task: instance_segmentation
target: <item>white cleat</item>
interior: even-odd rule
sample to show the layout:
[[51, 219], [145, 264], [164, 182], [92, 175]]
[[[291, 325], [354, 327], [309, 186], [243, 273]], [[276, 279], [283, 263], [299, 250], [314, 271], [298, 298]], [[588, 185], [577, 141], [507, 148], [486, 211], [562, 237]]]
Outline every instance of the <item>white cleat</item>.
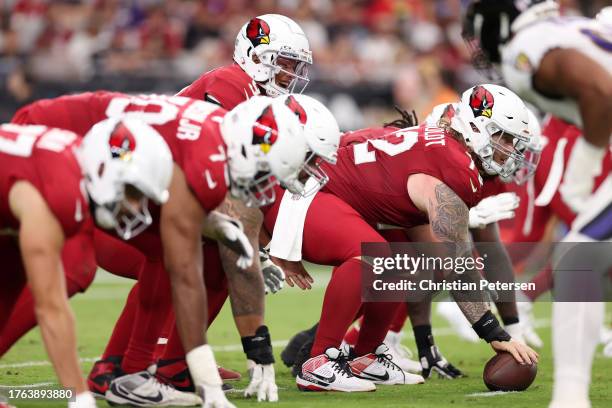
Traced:
[[452, 301], [443, 301], [438, 303], [437, 309], [437, 313], [447, 321], [451, 327], [461, 339], [474, 343], [476, 343], [480, 340], [478, 336], [472, 328], [468, 321], [465, 317], [456, 303]]
[[524, 344], [527, 344], [524, 335], [524, 329], [521, 321], [517, 323], [510, 324], [504, 326], [505, 331], [514, 339]]
[[403, 370], [394, 362], [387, 346], [383, 343], [372, 353], [356, 358], [348, 363], [354, 375], [365, 380], [371, 381], [377, 384], [386, 385], [397, 385], [420, 384], [425, 383], [424, 378], [420, 375], [409, 373]]
[[198, 406], [202, 404], [202, 400], [197, 394], [179, 391], [168, 385], [159, 382], [156, 377], [146, 371], [144, 371], [115, 378], [111, 383], [105, 396], [110, 405], [127, 405], [143, 407], [166, 406]]
[[392, 356], [393, 362], [399, 366], [403, 370], [410, 373], [420, 374], [422, 370], [421, 363], [412, 359], [412, 352], [405, 346], [401, 342], [404, 332], [394, 332], [389, 330], [385, 338], [384, 342], [389, 348], [388, 353]]
[[312, 358], [306, 361], [302, 366], [302, 371], [296, 378], [296, 383], [299, 389], [303, 391], [330, 391], [353, 392], [361, 392], [376, 391], [375, 383], [358, 378], [351, 373], [346, 356], [340, 350], [333, 348], [328, 348], [324, 354]]
[[542, 340], [535, 330], [534, 319], [532, 309], [532, 302], [528, 301], [517, 301], [517, 308], [519, 316], [519, 320], [522, 327], [523, 338], [524, 338], [526, 344], [530, 346], [535, 348], [539, 348], [543, 347], [543, 342]]
[[612, 340], [605, 345], [603, 351], [603, 355], [608, 358], [612, 358]]

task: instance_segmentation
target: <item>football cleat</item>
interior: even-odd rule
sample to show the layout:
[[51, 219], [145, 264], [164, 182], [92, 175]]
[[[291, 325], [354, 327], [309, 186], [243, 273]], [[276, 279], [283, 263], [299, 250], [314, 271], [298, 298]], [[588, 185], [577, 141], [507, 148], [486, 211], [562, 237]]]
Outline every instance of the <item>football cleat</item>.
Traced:
[[305, 343], [314, 339], [318, 325], [318, 323], [309, 329], [299, 332], [292, 337], [289, 341], [285, 348], [281, 353], [281, 359], [287, 367], [292, 367], [296, 361], [296, 357], [302, 347]]
[[301, 373], [296, 378], [297, 387], [302, 391], [330, 391], [353, 392], [362, 392], [375, 391], [376, 387], [373, 382], [361, 379], [353, 375], [350, 368], [346, 357], [339, 349], [333, 348], [328, 348], [324, 354], [314, 357], [308, 360], [303, 364]]
[[89, 389], [96, 398], [104, 398], [112, 380], [113, 380], [117, 377], [124, 375], [121, 369], [121, 364], [122, 356], [109, 356], [108, 358], [96, 361], [93, 366], [90, 373], [87, 378], [87, 384]]
[[[522, 301], [517, 301], [517, 309], [519, 316], [519, 320], [522, 327], [523, 337], [527, 345], [535, 348], [539, 348], [543, 347], [543, 342], [542, 340], [535, 330], [534, 319], [532, 309], [532, 302], [520, 300]], [[517, 298], [526, 299], [526, 296], [519, 296], [517, 293]]]
[[[179, 391], [190, 392], [195, 392], [195, 387], [187, 365], [185, 359], [172, 359], [168, 360], [159, 360], [156, 367], [155, 376], [162, 382], [170, 385]], [[219, 366], [218, 371], [223, 381], [231, 381], [240, 379], [241, 377], [240, 373]], [[223, 391], [227, 392], [233, 389], [232, 385], [223, 383], [222, 387]]]
[[392, 357], [394, 363], [398, 365], [404, 371], [415, 374], [421, 374], [422, 368], [420, 362], [413, 360], [411, 351], [400, 342], [403, 336], [403, 332], [394, 332], [389, 330], [385, 338], [384, 342], [389, 348], [389, 353]]
[[106, 400], [111, 405], [127, 405], [144, 407], [159, 406], [197, 406], [202, 404], [202, 400], [197, 394], [179, 391], [169, 385], [161, 383], [158, 379], [147, 371], [142, 371], [136, 373], [127, 375], [114, 379], [106, 393]]
[[464, 340], [474, 343], [479, 342], [479, 337], [474, 331], [457, 304], [453, 301], [444, 301], [438, 303], [437, 310], [438, 315], [444, 318], [459, 337]]
[[356, 358], [349, 362], [350, 369], [356, 377], [373, 382], [376, 384], [387, 385], [394, 385], [421, 384], [425, 382], [421, 375], [408, 373], [403, 370], [394, 362], [391, 354], [389, 354], [389, 347], [383, 343], [372, 353]]

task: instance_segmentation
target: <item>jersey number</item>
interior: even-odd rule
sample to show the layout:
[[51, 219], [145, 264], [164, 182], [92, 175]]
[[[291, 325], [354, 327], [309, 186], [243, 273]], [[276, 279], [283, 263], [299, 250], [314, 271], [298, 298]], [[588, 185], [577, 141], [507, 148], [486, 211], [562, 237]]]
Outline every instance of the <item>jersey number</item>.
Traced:
[[399, 131], [393, 135], [397, 138], [397, 143], [392, 143], [385, 139], [375, 139], [354, 145], [354, 156], [355, 164], [369, 163], [377, 161], [376, 160], [375, 150], [369, 150], [369, 146], [370, 146], [385, 153], [391, 157], [409, 150], [418, 142], [418, 133], [415, 131], [407, 131]]
[[58, 129], [49, 129], [44, 126], [23, 126], [11, 124], [0, 125], [0, 151], [14, 156], [25, 157], [30, 157], [35, 143], [38, 148], [55, 152], [60, 152], [76, 140], [76, 136], [74, 133]]
[[[107, 107], [106, 112], [107, 117], [116, 117], [133, 118], [138, 119], [149, 125], [162, 125], [177, 118], [180, 108], [192, 100], [188, 98], [177, 96], [168, 97], [160, 96], [154, 96], [150, 97], [137, 97], [127, 98], [119, 97], [113, 98]], [[197, 122], [203, 122], [207, 116], [217, 109], [218, 107], [202, 101], [195, 101], [188, 106], [182, 113], [182, 118], [179, 124], [177, 135], [178, 139], [196, 140], [200, 134], [198, 126], [190, 125], [190, 120]]]

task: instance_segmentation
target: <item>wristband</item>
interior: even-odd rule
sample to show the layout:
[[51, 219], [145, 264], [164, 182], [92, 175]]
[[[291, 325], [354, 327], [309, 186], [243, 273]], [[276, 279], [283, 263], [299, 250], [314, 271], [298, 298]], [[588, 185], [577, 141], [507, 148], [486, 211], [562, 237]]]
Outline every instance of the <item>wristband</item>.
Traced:
[[266, 365], [274, 363], [274, 358], [272, 348], [270, 335], [267, 326], [264, 325], [259, 327], [256, 331], [255, 336], [250, 336], [242, 337], [241, 339], [243, 350], [247, 357], [247, 359], [253, 360], [257, 364]]
[[219, 375], [216, 362], [212, 350], [208, 344], [204, 344], [193, 349], [186, 354], [186, 361], [193, 380], [196, 386], [204, 384], [208, 386], [222, 386], [222, 381]]
[[489, 343], [493, 341], [510, 341], [511, 338], [509, 334], [501, 327], [497, 318], [493, 315], [491, 311], [487, 311], [472, 327], [478, 335], [479, 337], [483, 339]]

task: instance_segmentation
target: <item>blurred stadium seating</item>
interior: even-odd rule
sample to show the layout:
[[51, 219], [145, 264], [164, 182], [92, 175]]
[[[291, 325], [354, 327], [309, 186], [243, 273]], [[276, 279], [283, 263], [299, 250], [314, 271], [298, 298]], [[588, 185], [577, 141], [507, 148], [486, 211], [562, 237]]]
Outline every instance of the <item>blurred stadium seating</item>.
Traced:
[[[433, 105], [456, 98], [456, 92], [483, 80], [470, 67], [460, 34], [460, 16], [463, 0], [208, 0], [53, 0], [0, 0], [0, 120], [7, 121], [18, 107], [35, 99], [94, 89], [109, 89], [135, 93], [175, 93], [205, 71], [231, 62], [234, 39], [241, 25], [253, 16], [273, 12], [287, 15], [299, 22], [309, 38], [314, 57], [307, 93], [315, 94], [327, 102], [336, 115], [343, 129], [352, 129], [389, 119], [389, 108], [394, 104], [413, 109], [423, 118]], [[561, 0], [566, 12], [589, 14], [611, 1], [601, 0]]]

